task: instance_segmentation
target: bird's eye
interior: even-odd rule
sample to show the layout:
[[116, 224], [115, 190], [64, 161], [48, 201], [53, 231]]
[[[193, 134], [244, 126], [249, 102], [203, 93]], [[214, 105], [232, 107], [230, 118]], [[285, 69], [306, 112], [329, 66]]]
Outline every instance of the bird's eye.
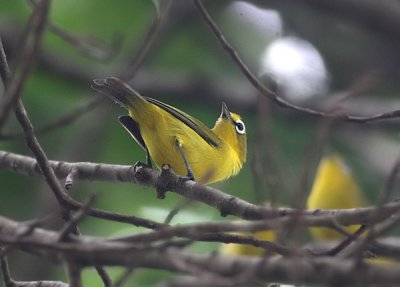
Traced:
[[236, 131], [240, 134], [245, 134], [245, 126], [243, 122], [239, 120], [235, 122]]

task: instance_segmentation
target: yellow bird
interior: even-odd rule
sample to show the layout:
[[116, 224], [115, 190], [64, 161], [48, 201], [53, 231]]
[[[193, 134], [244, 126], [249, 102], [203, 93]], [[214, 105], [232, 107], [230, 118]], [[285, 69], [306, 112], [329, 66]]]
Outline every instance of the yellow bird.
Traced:
[[167, 163], [178, 174], [203, 183], [211, 183], [224, 180], [238, 173], [246, 160], [246, 133], [245, 126], [239, 115], [229, 112], [226, 104], [222, 102], [222, 112], [212, 129], [193, 117], [171, 106], [154, 99], [142, 96], [125, 83], [114, 77], [95, 80], [92, 88], [101, 93], [112, 98], [129, 111], [129, 115], [119, 117], [120, 122], [142, 148], [146, 151], [147, 165], [151, 167], [151, 159], [160, 167]]
[[[307, 209], [338, 209], [355, 208], [365, 206], [366, 202], [362, 194], [358, 185], [354, 179], [349, 168], [346, 165], [342, 157], [337, 154], [331, 154], [322, 158], [317, 169], [313, 185], [307, 201]], [[324, 228], [310, 228], [312, 234], [316, 239], [323, 240], [334, 240], [344, 237], [340, 233], [332, 229]], [[353, 225], [345, 228], [348, 232], [353, 233], [359, 228], [359, 225]]]
[[[231, 243], [226, 244], [222, 244], [219, 250], [222, 254], [229, 255], [238, 255], [259, 256], [265, 254], [266, 250], [263, 248], [245, 244]], [[271, 230], [267, 231], [260, 231], [252, 233], [236, 233], [237, 235], [250, 236], [260, 240], [269, 241], [273, 242], [277, 240], [277, 235], [275, 231]]]

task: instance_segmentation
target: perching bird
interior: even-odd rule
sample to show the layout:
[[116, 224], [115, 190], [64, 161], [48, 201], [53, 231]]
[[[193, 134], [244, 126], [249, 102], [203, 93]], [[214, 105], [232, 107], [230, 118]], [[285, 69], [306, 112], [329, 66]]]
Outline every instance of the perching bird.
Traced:
[[129, 115], [119, 117], [120, 122], [142, 148], [146, 151], [147, 165], [151, 167], [151, 159], [155, 162], [158, 167], [169, 164], [174, 171], [181, 176], [185, 176], [203, 183], [211, 183], [224, 180], [238, 173], [246, 160], [247, 147], [245, 126], [239, 115], [229, 112], [226, 104], [222, 102], [222, 112], [212, 129], [193, 117], [171, 106], [151, 98], [141, 96], [127, 84], [114, 77], [94, 80], [93, 89], [112, 98], [129, 111]]
[[[338, 209], [355, 208], [365, 206], [366, 202], [362, 194], [358, 185], [352, 175], [350, 170], [346, 165], [343, 158], [337, 154], [331, 154], [323, 157], [319, 163], [312, 188], [307, 201], [307, 209]], [[316, 239], [323, 240], [334, 240], [344, 237], [340, 233], [332, 229], [324, 228], [310, 228], [312, 234]], [[359, 228], [359, 225], [353, 225], [345, 228], [348, 232], [353, 233]]]

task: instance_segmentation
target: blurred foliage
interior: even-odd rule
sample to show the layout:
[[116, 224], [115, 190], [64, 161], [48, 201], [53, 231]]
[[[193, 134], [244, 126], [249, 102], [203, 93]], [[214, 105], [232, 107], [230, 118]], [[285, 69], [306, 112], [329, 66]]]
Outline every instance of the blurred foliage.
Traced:
[[[123, 35], [123, 46], [116, 58], [109, 62], [100, 62], [86, 57], [59, 37], [50, 32], [46, 32], [42, 50], [67, 63], [75, 63], [78, 69], [82, 67], [114, 71], [123, 69], [141, 42], [155, 14], [154, 4], [148, 0], [135, 1], [125, 0], [116, 2], [111, 0], [53, 0], [50, 20], [56, 25], [75, 35], [95, 37], [109, 44], [115, 32]], [[123, 164], [130, 164], [145, 159], [145, 154], [117, 122], [116, 117], [125, 111], [108, 101], [92, 112], [82, 116], [71, 124], [38, 137], [50, 159], [70, 161], [86, 161]], [[230, 59], [220, 47], [209, 30], [200, 19], [197, 12], [189, 9], [190, 16], [179, 19], [172, 18], [168, 20], [170, 29], [163, 30], [143, 68], [150, 72], [160, 70], [172, 73], [176, 71], [212, 78], [224, 77], [243, 78]], [[23, 98], [28, 112], [36, 128], [52, 121], [94, 95], [90, 88], [90, 82], [82, 82], [37, 64], [24, 89]], [[166, 199], [158, 200], [153, 190], [134, 185], [97, 182], [78, 182], [71, 193], [83, 203], [92, 192], [100, 193], [95, 207], [143, 217], [162, 222], [170, 209], [182, 199], [174, 193], [168, 193]], [[44, 215], [55, 208], [55, 202], [48, 187], [40, 177], [32, 177], [1, 171], [0, 211], [2, 215], [22, 220]], [[298, 182], [305, 160], [312, 152], [310, 148], [319, 121], [301, 121], [273, 114], [271, 134], [284, 155], [283, 179], [287, 179], [286, 174], [295, 174], [293, 186]], [[260, 130], [254, 110], [236, 104], [232, 110], [241, 114], [247, 124], [249, 150], [248, 161], [240, 175], [214, 186], [233, 195], [255, 202], [253, 179], [251, 168], [253, 157], [253, 137]], [[373, 200], [383, 181], [364, 165], [364, 161], [353, 154], [355, 148], [349, 148], [340, 136], [334, 134], [329, 144], [340, 150], [348, 159], [369, 198]], [[329, 40], [329, 45], [335, 46], [327, 56], [332, 58], [329, 65], [335, 86], [343, 87], [352, 80], [347, 69], [352, 65], [346, 65], [346, 78], [342, 74], [344, 62], [358, 54], [358, 49], [350, 49], [346, 42], [337, 38], [319, 34], [313, 39]], [[219, 114], [221, 107], [212, 105], [188, 94], [186, 100], [181, 96], [179, 101], [171, 99], [169, 103], [200, 119], [211, 127]], [[80, 227], [83, 234], [105, 236], [114, 236], [136, 232], [143, 229], [107, 221], [87, 218]], [[22, 30], [30, 14], [30, 7], [24, 0], [4, 1], [0, 5], [0, 24], [11, 23]], [[230, 220], [234, 218], [222, 218], [215, 210], [200, 203], [193, 203], [174, 218], [173, 223], [184, 223], [214, 220]], [[30, 261], [22, 258], [20, 262], [13, 262], [12, 271], [18, 280], [61, 279], [64, 273], [63, 269], [49, 270], [49, 278], [30, 278], [36, 272], [25, 272]], [[166, 272], [139, 270], [132, 277], [131, 283], [135, 286], [150, 286], [166, 276]], [[22, 140], [0, 142], [0, 149], [30, 155]], [[85, 286], [100, 286], [98, 275], [92, 270], [86, 270], [83, 274]], [[303, 29], [309, 26], [306, 10], [287, 24], [304, 21]], [[4, 132], [10, 133], [21, 132], [13, 117]], [[191, 247], [200, 251], [217, 249], [216, 244], [201, 244]], [[223, 1], [212, 9], [217, 17], [229, 1]], [[187, 6], [176, 0], [171, 9], [175, 13], [179, 13], [179, 5]], [[290, 191], [279, 204], [289, 204], [292, 197]], [[114, 279], [122, 273], [120, 268], [110, 268]], [[290, 8], [282, 11], [284, 20], [293, 13]], [[16, 54], [13, 49], [10, 59], [12, 63]], [[338, 30], [328, 22], [325, 27]], [[360, 71], [363, 67], [353, 66], [355, 71]], [[269, 198], [269, 192], [266, 188], [264, 197]], [[263, 143], [263, 148], [268, 149], [268, 143]], [[32, 267], [41, 270], [41, 264]], [[317, 34], [323, 31], [310, 30]], [[334, 62], [341, 57], [343, 62]], [[21, 258], [30, 255], [17, 255]]]

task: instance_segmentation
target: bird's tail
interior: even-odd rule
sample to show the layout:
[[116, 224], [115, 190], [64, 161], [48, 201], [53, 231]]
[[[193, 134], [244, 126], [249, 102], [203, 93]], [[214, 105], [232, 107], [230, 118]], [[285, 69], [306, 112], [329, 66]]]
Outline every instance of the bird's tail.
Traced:
[[130, 87], [129, 85], [118, 78], [114, 77], [109, 77], [104, 79], [97, 79], [93, 80], [92, 88], [98, 92], [111, 98], [123, 107], [127, 109], [137, 106], [138, 102], [146, 102], [144, 98], [137, 92]]

